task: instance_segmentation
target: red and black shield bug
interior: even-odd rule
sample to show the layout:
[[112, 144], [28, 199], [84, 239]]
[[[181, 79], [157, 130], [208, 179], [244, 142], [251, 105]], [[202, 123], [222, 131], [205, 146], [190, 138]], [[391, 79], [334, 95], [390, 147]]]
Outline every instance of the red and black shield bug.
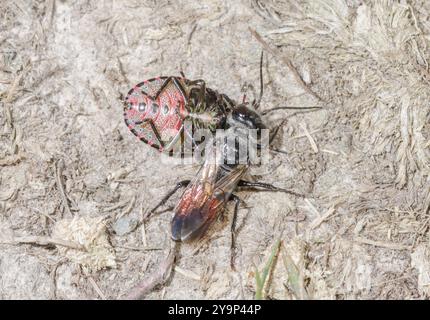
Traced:
[[[234, 104], [226, 95], [220, 94], [214, 90], [207, 88], [203, 80], [192, 81], [182, 77], [158, 77], [141, 82], [131, 89], [125, 98], [124, 115], [125, 122], [130, 131], [142, 141], [157, 149], [161, 152], [169, 153], [182, 141], [185, 134], [192, 139], [194, 128], [206, 128], [213, 130], [223, 127], [226, 116]], [[191, 130], [185, 129], [185, 120], [189, 120], [192, 125]]]

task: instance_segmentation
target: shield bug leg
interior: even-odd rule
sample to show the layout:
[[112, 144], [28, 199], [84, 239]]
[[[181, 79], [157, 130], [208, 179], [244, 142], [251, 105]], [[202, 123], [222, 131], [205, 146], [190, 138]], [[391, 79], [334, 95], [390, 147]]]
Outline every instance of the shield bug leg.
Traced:
[[150, 217], [157, 209], [165, 204], [171, 196], [172, 196], [181, 188], [188, 186], [188, 185], [190, 182], [190, 180], [185, 180], [178, 182], [174, 188], [166, 194], [158, 204], [145, 216], [144, 220], [148, 220]]
[[205, 81], [202, 79], [198, 79], [190, 81], [189, 80], [189, 85], [198, 85], [198, 86], [202, 84], [206, 85], [205, 84]]
[[206, 86], [205, 81], [201, 80], [200, 89], [200, 91], [198, 97], [198, 101], [199, 101], [197, 106], [197, 110], [204, 110], [205, 108], [205, 100]]
[[299, 197], [304, 198], [305, 196], [303, 195], [290, 190], [274, 186], [268, 183], [256, 182], [251, 182], [243, 180], [240, 180], [238, 184], [238, 188], [239, 187], [260, 188], [262, 192], [263, 191], [281, 192], [290, 194]]
[[231, 248], [230, 265], [232, 270], [236, 270], [235, 267], [236, 246], [236, 225], [238, 212], [240, 204], [242, 201], [240, 198], [233, 194], [230, 196], [230, 200], [233, 200], [235, 203], [234, 211], [231, 226]]
[[201, 79], [197, 79], [197, 80], [190, 81], [189, 84], [190, 86], [194, 86], [198, 91], [197, 100], [198, 98], [196, 107], [195, 105], [195, 110], [198, 111], [205, 110], [205, 99], [206, 89], [206, 85], [205, 81]]

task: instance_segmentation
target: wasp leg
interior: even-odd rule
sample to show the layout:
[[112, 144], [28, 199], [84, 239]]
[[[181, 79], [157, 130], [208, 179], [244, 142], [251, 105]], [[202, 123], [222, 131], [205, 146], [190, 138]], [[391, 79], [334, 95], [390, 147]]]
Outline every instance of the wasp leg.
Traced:
[[[269, 135], [269, 145], [270, 147], [272, 143], [279, 132], [280, 128], [284, 125], [287, 120], [288, 119], [284, 119], [282, 122], [273, 129], [271, 131]], [[262, 145], [261, 144], [257, 144], [257, 148], [260, 149], [262, 149]], [[270, 148], [271, 151], [277, 151], [276, 149]]]
[[287, 189], [277, 187], [267, 183], [257, 182], [252, 182], [241, 180], [240, 180], [238, 184], [238, 187], [240, 187], [261, 188], [263, 190], [275, 192], [282, 192], [290, 194], [299, 197], [304, 198], [305, 196], [303, 195]]
[[188, 185], [190, 182], [190, 180], [184, 180], [179, 182], [178, 182], [175, 187], [175, 188], [168, 192], [156, 206], [145, 216], [144, 220], [148, 220], [153, 213], [160, 207], [164, 205], [172, 195], [173, 195], [181, 188], [188, 186]]
[[232, 270], [236, 270], [235, 267], [236, 246], [236, 225], [239, 206], [242, 201], [240, 198], [233, 194], [232, 193], [229, 200], [231, 200], [235, 201], [234, 213], [233, 216], [231, 226], [231, 250], [230, 265]]

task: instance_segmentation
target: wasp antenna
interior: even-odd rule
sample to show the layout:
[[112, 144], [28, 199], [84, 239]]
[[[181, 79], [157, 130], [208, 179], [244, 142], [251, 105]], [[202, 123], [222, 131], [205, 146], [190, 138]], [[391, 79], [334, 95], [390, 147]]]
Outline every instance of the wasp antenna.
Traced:
[[263, 94], [263, 86], [264, 88], [263, 81], [263, 72], [262, 68], [263, 64], [263, 51], [264, 53], [263, 49], [261, 52], [260, 63], [260, 90], [259, 97], [256, 103], [254, 100], [253, 105], [255, 109], [258, 109], [260, 105], [260, 104]]
[[264, 110], [262, 113], [262, 115], [265, 115], [271, 112], [279, 110], [309, 110], [320, 109], [324, 109], [321, 107], [275, 107], [275, 108]]
[[185, 75], [183, 71], [180, 71], [181, 76], [184, 78], [185, 78]]

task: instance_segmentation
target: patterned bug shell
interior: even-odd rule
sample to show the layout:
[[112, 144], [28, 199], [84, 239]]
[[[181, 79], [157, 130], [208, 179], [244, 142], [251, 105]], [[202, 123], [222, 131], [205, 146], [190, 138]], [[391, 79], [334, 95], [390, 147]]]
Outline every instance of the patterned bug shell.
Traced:
[[166, 152], [170, 151], [181, 136], [183, 130], [185, 109], [187, 100], [186, 94], [183, 88], [185, 79], [170, 77], [160, 77], [147, 80], [138, 84], [129, 91], [125, 99], [124, 116], [125, 122], [132, 133], [142, 141], [157, 149], [162, 152]]

